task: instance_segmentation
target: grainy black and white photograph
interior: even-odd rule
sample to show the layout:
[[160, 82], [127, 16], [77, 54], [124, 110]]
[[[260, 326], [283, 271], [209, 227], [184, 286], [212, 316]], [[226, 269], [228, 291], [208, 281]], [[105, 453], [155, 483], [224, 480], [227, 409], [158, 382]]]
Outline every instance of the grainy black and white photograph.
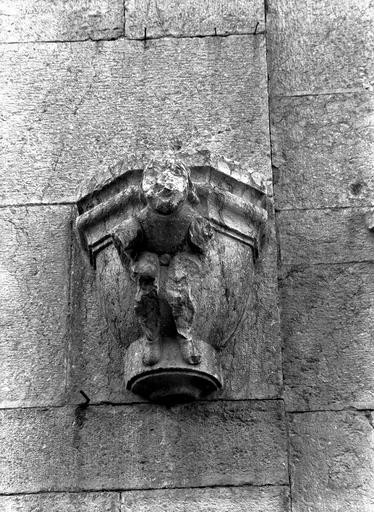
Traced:
[[0, 512], [374, 512], [374, 0], [0, 0]]

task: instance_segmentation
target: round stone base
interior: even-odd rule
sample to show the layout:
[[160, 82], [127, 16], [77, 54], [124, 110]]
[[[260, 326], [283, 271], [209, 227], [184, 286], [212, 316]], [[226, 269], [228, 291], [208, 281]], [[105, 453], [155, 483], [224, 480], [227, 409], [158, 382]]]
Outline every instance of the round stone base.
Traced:
[[202, 372], [187, 370], [182, 368], [173, 370], [157, 370], [143, 373], [135, 377], [129, 382], [127, 386], [129, 390], [154, 402], [171, 405], [173, 404], [190, 402], [206, 396], [219, 389], [221, 385], [219, 381], [213, 377]]
[[185, 403], [202, 398], [222, 388], [222, 381], [219, 363], [215, 349], [210, 345], [201, 341], [195, 343], [201, 355], [201, 362], [197, 365], [188, 364], [182, 358], [177, 340], [165, 337], [162, 341], [162, 353], [160, 361], [155, 365], [146, 367], [143, 363], [143, 343], [142, 339], [136, 341], [128, 348], [125, 359], [125, 373], [127, 380], [126, 389], [153, 402], [168, 404]]

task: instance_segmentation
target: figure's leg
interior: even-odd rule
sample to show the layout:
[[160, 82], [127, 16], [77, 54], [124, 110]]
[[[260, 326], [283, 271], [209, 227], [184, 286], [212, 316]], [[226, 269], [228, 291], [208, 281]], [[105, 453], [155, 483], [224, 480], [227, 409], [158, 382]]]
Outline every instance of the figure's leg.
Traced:
[[133, 271], [137, 281], [137, 291], [135, 299], [135, 312], [145, 334], [145, 342], [143, 359], [143, 363], [148, 366], [154, 365], [159, 361], [161, 356], [160, 337], [160, 310], [158, 294], [159, 262], [157, 255], [151, 253], [143, 252], [133, 266]]
[[178, 341], [183, 359], [190, 364], [195, 365], [200, 363], [201, 356], [192, 337], [192, 330], [195, 313], [195, 309], [188, 280], [191, 261], [189, 261], [189, 255], [182, 253], [178, 253], [174, 258], [169, 268], [168, 280], [167, 282], [166, 291], [168, 302], [171, 308], [177, 331], [179, 335]]

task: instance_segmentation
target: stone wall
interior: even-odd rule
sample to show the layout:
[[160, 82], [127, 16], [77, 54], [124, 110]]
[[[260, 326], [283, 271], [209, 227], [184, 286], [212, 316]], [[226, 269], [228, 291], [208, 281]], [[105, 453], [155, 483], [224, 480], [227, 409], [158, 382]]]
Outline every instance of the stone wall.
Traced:
[[[369, 68], [373, 47], [373, 12], [369, 0], [341, 1], [250, 0], [225, 1], [79, 0], [1, 0], [0, 5], [0, 35], [2, 99], [2, 179], [0, 183], [0, 263], [2, 284], [0, 306], [1, 436], [0, 509], [6, 511], [174, 511], [367, 512], [374, 510], [374, 381], [372, 253], [374, 236], [366, 227], [365, 216], [373, 206], [372, 135], [369, 124], [373, 101], [373, 79]], [[110, 337], [98, 306], [94, 273], [81, 253], [74, 229], [77, 189], [88, 181], [100, 181], [119, 158], [146, 158], [154, 149], [207, 151], [236, 160], [245, 174], [254, 171], [264, 174], [276, 210], [271, 210], [267, 241], [256, 267], [256, 304], [250, 307], [236, 331], [232, 348], [222, 354], [225, 389], [205, 401], [168, 408], [147, 403], [123, 389], [122, 347]], [[91, 398], [88, 407], [80, 391]]]

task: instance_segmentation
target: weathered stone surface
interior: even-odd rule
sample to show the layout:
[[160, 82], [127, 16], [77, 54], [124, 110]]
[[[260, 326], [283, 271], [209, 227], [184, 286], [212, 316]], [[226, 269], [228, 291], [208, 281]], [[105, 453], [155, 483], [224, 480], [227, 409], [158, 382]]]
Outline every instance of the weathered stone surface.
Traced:
[[[244, 299], [247, 303], [244, 316], [233, 331], [231, 340], [222, 350], [220, 358], [223, 369], [223, 377], [224, 387], [222, 391], [212, 395], [213, 399], [273, 398], [280, 395], [282, 382], [281, 352], [277, 279], [277, 252], [274, 229], [274, 219], [270, 217], [266, 241], [255, 265], [255, 280], [252, 292]], [[93, 402], [104, 401], [128, 402], [139, 401], [139, 397], [125, 390], [124, 359], [124, 347], [120, 339], [111, 335], [99, 304], [99, 295], [95, 282], [95, 274], [90, 268], [88, 260], [84, 259], [79, 243], [75, 241], [73, 264], [71, 334], [73, 342], [70, 348], [70, 363], [68, 377], [69, 398], [75, 403], [82, 403], [82, 398], [78, 390], [83, 389]]]
[[147, 43], [121, 40], [97, 43], [93, 42], [26, 45], [3, 45], [1, 76], [4, 93], [2, 112], [4, 124], [1, 159], [5, 162], [0, 190], [1, 203], [73, 200], [79, 183], [86, 177], [99, 176], [107, 167], [129, 153], [148, 154], [152, 150], [163, 150], [172, 147], [202, 147], [242, 162], [243, 169], [255, 170], [270, 178], [265, 49], [263, 37], [237, 37], [153, 40]]
[[374, 247], [374, 233], [370, 232], [366, 224], [366, 218], [371, 209], [363, 208], [347, 208], [343, 209], [311, 210], [298, 210], [282, 211], [277, 214], [277, 223], [282, 265], [304, 265], [326, 263], [360, 262], [372, 260]]
[[309, 208], [347, 206], [372, 206], [374, 202], [374, 176], [372, 170], [372, 157], [374, 149], [374, 132], [370, 125], [373, 112], [373, 94], [353, 93], [344, 95], [329, 95], [275, 99], [272, 103], [272, 133], [276, 204], [277, 209]]
[[292, 488], [292, 511], [297, 512], [328, 512], [332, 511], [347, 512], [372, 512], [374, 508], [374, 455], [373, 412], [361, 412], [345, 411], [343, 412], [330, 412], [295, 414], [290, 415], [291, 456], [290, 460]]
[[120, 340], [114, 339], [109, 330], [105, 318], [100, 307], [95, 273], [88, 260], [83, 253], [79, 242], [74, 237], [73, 252], [72, 280], [71, 315], [70, 319], [71, 339], [69, 354], [69, 366], [67, 372], [67, 390], [69, 403], [84, 403], [80, 390], [84, 391], [94, 403], [105, 401], [124, 402], [143, 401], [138, 397], [125, 389], [124, 372], [124, 350]]
[[229, 488], [169, 490], [122, 493], [122, 505], [121, 512], [162, 512], [166, 511], [183, 512], [187, 510], [191, 512], [241, 512], [245, 511], [258, 512], [284, 512], [289, 511], [288, 489], [281, 487], [275, 487], [257, 488], [253, 487]]
[[253, 33], [257, 27], [257, 32], [264, 31], [264, 6], [260, 0], [236, 0], [232, 1], [218, 0], [210, 0], [202, 2], [191, 0], [181, 2], [177, 0], [164, 0], [160, 1], [152, 0], [128, 0], [125, 5], [126, 9], [126, 37], [135, 38], [143, 38], [145, 26], [147, 30], [147, 37], [213, 35], [220, 35], [248, 33]]
[[337, 0], [323, 0], [304, 2], [293, 0], [270, 0], [268, 4], [267, 29], [269, 40], [270, 84], [272, 94], [295, 94], [323, 92], [352, 89], [361, 90], [373, 90], [374, 80], [372, 57], [374, 50], [374, 10], [371, 0], [351, 0], [344, 2]]
[[286, 405], [289, 410], [305, 410], [327, 408], [339, 408], [349, 406], [361, 408], [374, 408], [374, 363], [373, 338], [374, 331], [373, 310], [374, 283], [373, 279], [374, 265], [370, 263], [343, 265], [320, 265], [307, 268], [297, 267], [287, 267], [283, 270], [284, 276], [280, 283], [281, 289], [282, 329], [284, 340], [284, 369]]
[[252, 484], [259, 485], [288, 483], [284, 419], [281, 402], [271, 400], [262, 402], [221, 402], [196, 404], [168, 409], [153, 405], [110, 406], [44, 409], [0, 410], [1, 457], [3, 470], [0, 477], [0, 492], [11, 493], [59, 490], [142, 489], [166, 487], [185, 487]]
[[0, 496], [0, 507], [3, 512], [99, 512], [120, 512], [120, 497], [119, 493], [104, 493], [63, 493], [28, 495]]
[[119, 37], [124, 31], [124, 9], [122, 0], [92, 0], [88, 2], [84, 0], [56, 0], [52, 2], [48, 0], [0, 0], [0, 42], [68, 41], [91, 39], [95, 40]]
[[0, 211], [0, 230], [3, 238], [0, 247], [1, 274], [0, 303], [1, 330], [0, 341], [0, 372], [1, 376], [0, 399], [1, 407], [23, 406], [61, 403], [64, 399], [65, 381], [65, 363], [68, 333], [68, 317], [71, 207], [67, 206], [23, 207], [5, 208]]

